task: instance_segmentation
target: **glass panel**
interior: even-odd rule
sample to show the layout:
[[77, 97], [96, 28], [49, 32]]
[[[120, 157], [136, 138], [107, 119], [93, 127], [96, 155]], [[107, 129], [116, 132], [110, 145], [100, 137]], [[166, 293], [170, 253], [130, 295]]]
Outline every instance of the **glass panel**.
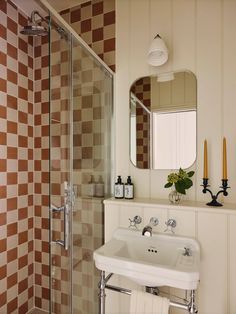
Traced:
[[[55, 25], [59, 22], [55, 18], [50, 36], [50, 90], [51, 94], [50, 105], [50, 194], [51, 208], [50, 212], [51, 260], [51, 313], [58, 313], [89, 314], [98, 312], [98, 288], [99, 274], [94, 265], [93, 258], [93, 251], [103, 244], [104, 233], [103, 214], [103, 200], [105, 196], [110, 196], [111, 158], [112, 82], [112, 77], [76, 40], [68, 35], [60, 28], [55, 29]], [[69, 222], [69, 237], [68, 250], [63, 247], [65, 240], [65, 222], [64, 209], [70, 213]]]
[[70, 243], [67, 251], [64, 246], [67, 241], [64, 237], [67, 233], [68, 224], [65, 225], [65, 218], [71, 217], [65, 217], [64, 212], [70, 213], [71, 203], [68, 183], [71, 182], [71, 133], [70, 129], [71, 125], [71, 80], [70, 37], [65, 33], [52, 28], [50, 36], [50, 104], [50, 198], [51, 208], [50, 212], [51, 232], [51, 313], [71, 313], [71, 251]]
[[74, 40], [72, 54], [73, 76], [73, 183], [75, 194], [75, 204], [73, 212], [73, 272], [72, 276], [73, 286], [73, 314], [85, 314], [98, 313], [98, 288], [99, 274], [94, 265], [93, 258], [93, 251], [103, 244], [103, 235], [104, 231], [103, 218], [103, 202], [104, 196], [110, 196], [111, 158], [111, 126], [112, 104], [112, 80], [109, 74]]
[[[130, 158], [135, 167], [142, 169], [179, 169], [180, 167], [184, 169], [188, 168], [195, 162], [196, 154], [196, 137], [197, 97], [197, 82], [196, 77], [191, 71], [178, 71], [180, 72], [163, 73], [157, 76], [149, 76], [140, 78], [131, 85], [130, 92]], [[185, 144], [191, 141], [192, 145]]]

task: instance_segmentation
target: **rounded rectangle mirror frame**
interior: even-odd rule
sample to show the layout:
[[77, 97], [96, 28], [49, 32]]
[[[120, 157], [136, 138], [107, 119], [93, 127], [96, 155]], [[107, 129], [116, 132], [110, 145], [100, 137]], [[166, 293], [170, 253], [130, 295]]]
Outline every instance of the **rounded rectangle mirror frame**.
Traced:
[[186, 70], [160, 74], [160, 76], [148, 76], [140, 78], [131, 85], [130, 92], [130, 159], [134, 166], [140, 169], [169, 169], [188, 168], [196, 161], [197, 111], [197, 81], [196, 76], [190, 71]]

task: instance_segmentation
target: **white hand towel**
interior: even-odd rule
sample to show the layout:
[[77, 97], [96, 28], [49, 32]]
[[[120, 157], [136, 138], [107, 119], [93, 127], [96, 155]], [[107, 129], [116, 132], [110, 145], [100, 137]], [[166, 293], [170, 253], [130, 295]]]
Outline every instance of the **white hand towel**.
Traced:
[[169, 312], [169, 300], [166, 298], [161, 297], [153, 295], [152, 294], [139, 291], [132, 291], [131, 295], [130, 306], [130, 314], [168, 314]]

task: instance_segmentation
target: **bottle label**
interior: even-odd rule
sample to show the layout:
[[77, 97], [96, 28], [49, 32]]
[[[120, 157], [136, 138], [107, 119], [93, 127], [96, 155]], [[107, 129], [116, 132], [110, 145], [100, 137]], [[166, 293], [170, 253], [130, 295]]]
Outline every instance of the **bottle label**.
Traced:
[[123, 198], [124, 196], [124, 190], [123, 185], [117, 184], [116, 186], [115, 184], [114, 192], [115, 198]]
[[125, 185], [125, 198], [128, 199], [133, 199], [133, 185]]

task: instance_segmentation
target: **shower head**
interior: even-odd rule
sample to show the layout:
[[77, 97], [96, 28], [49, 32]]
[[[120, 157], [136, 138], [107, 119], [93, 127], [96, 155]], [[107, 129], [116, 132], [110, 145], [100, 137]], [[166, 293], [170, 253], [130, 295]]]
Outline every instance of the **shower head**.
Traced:
[[38, 11], [33, 11], [31, 14], [31, 20], [30, 25], [24, 26], [24, 28], [19, 32], [22, 34], [30, 36], [43, 36], [48, 35], [48, 29], [40, 25], [36, 22], [36, 15], [38, 15], [41, 19], [47, 23], [49, 22], [46, 19], [40, 15]]
[[22, 34], [30, 36], [43, 36], [48, 35], [48, 30], [42, 26], [38, 25], [26, 25], [28, 26], [24, 26], [24, 28], [19, 32]]

